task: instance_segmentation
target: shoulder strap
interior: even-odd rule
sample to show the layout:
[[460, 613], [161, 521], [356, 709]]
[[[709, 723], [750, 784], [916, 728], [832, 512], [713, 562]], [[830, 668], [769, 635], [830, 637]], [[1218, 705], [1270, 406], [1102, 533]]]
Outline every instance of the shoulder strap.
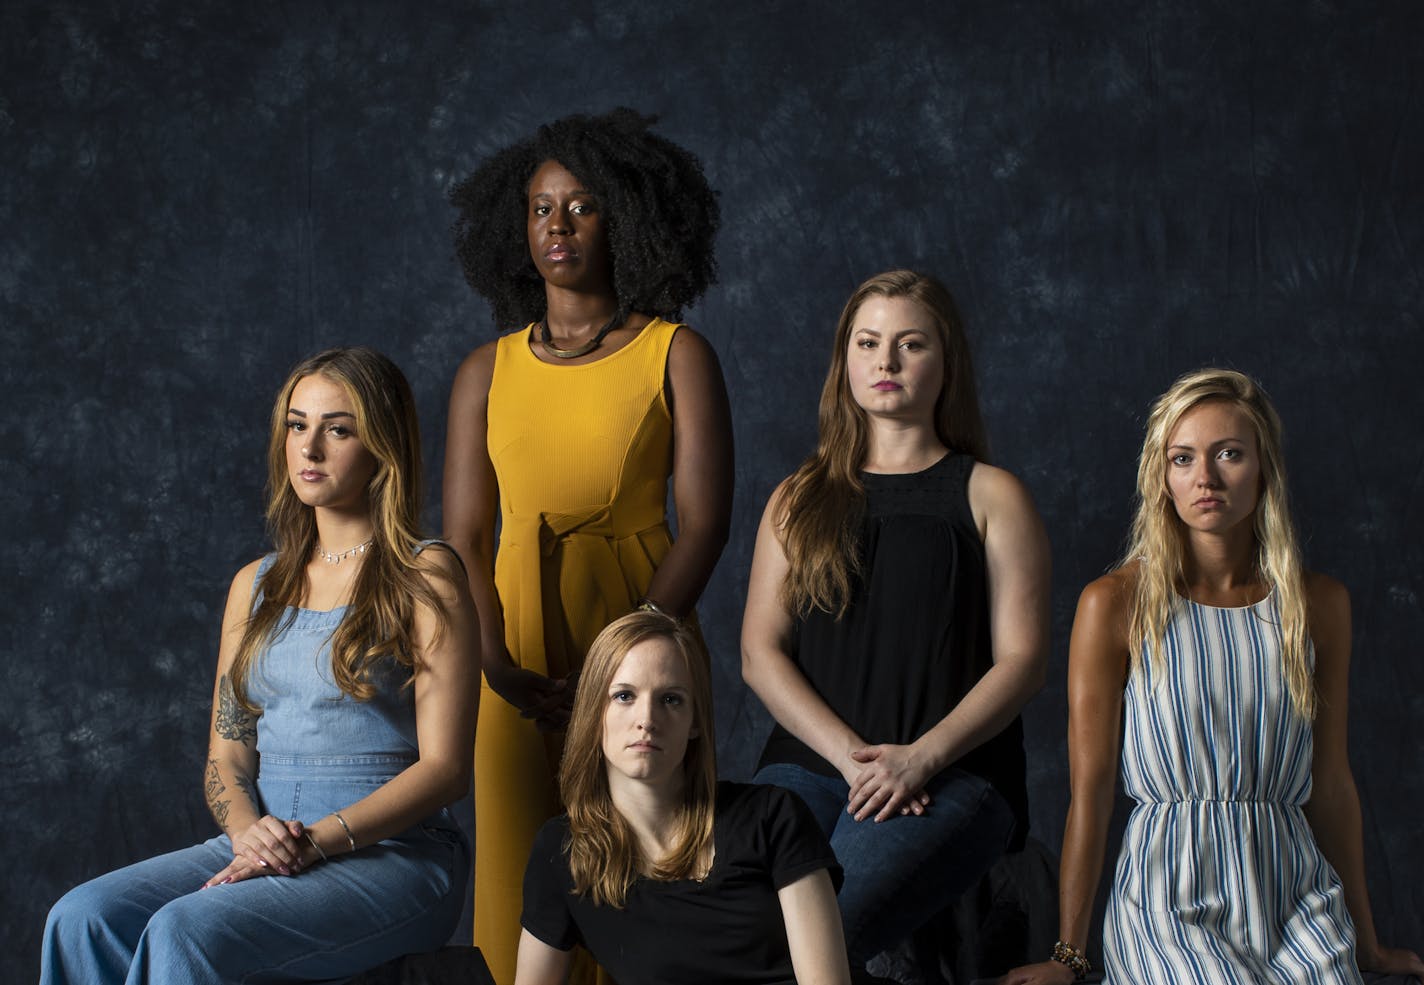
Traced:
[[275, 552], [270, 552], [262, 558], [254, 578], [251, 602], [251, 610], [255, 612], [263, 597], [262, 583], [266, 574], [275, 562], [277, 556]]

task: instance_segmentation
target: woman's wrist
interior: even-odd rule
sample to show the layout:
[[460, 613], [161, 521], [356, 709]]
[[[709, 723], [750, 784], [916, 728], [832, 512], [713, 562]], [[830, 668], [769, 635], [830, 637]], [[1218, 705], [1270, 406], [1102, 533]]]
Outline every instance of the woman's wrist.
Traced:
[[651, 612], [666, 616], [679, 622], [681, 617], [663, 604], [645, 594], [634, 602], [634, 610]]
[[1051, 960], [1067, 967], [1073, 974], [1075, 981], [1082, 981], [1092, 970], [1092, 965], [1088, 960], [1084, 951], [1060, 939], [1054, 944], [1051, 956]]
[[516, 690], [510, 686], [519, 669], [505, 651], [494, 655], [494, 660], [482, 668], [486, 682], [494, 692], [522, 713], [523, 709], [514, 699]]
[[[354, 852], [358, 849], [354, 832], [345, 817], [339, 812], [334, 812], [331, 816], [339, 826], [338, 844], [343, 838], [345, 842], [344, 851]], [[344, 849], [338, 848], [338, 852]]]
[[231, 841], [235, 841], [260, 821], [261, 817], [254, 813], [242, 814], [232, 811], [227, 817], [226, 824], [220, 826]]
[[303, 867], [305, 868], [318, 862], [325, 862], [329, 860], [329, 855], [311, 828], [306, 828], [303, 832], [303, 836], [299, 843], [299, 850], [301, 854]]

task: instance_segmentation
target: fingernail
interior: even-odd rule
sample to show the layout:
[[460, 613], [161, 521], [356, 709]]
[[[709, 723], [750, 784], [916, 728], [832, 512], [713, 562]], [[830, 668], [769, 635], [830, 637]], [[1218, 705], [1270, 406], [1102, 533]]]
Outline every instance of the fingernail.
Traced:
[[260, 866], [265, 867], [263, 868], [269, 867], [267, 861], [259, 859], [258, 861]]
[[222, 880], [220, 884], [228, 884], [233, 881], [233, 877], [230, 876]]
[[281, 865], [277, 868], [279, 872], [284, 875], [291, 875], [291, 869], [285, 865]]

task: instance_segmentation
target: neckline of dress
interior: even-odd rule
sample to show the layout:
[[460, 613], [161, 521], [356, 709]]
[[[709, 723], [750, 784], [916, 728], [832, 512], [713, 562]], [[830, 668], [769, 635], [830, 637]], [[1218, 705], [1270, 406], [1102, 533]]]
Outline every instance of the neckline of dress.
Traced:
[[1275, 588], [1273, 584], [1261, 599], [1254, 602], [1238, 606], [1217, 606], [1197, 601], [1177, 592], [1176, 597], [1193, 606], [1212, 611], [1230, 612], [1241, 611], [1252, 609], [1271, 601], [1275, 593]]
[[620, 348], [598, 359], [584, 363], [573, 364], [548, 362], [538, 357], [532, 346], [538, 342], [534, 335], [537, 323], [533, 323], [520, 333], [521, 344], [520, 348], [530, 361], [538, 366], [547, 367], [560, 372], [586, 369], [590, 367], [603, 365], [618, 358], [624, 353], [634, 349], [650, 334], [649, 330], [658, 322], [662, 321], [661, 317], [655, 315], [639, 329], [637, 335]]
[[938, 468], [956, 456], [956, 452], [951, 449], [946, 451], [940, 458], [922, 469], [905, 472], [874, 472], [863, 469], [859, 470], [861, 477], [888, 478], [922, 476]]
[[314, 609], [302, 606], [290, 606], [295, 612], [321, 616], [334, 614], [343, 612], [350, 607], [349, 603], [326, 609]]

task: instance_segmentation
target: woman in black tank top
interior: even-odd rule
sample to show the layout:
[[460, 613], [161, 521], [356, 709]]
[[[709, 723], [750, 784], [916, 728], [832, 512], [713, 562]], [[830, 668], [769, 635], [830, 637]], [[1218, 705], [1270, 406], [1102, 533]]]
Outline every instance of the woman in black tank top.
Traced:
[[839, 900], [854, 969], [959, 896], [1007, 848], [1021, 842], [1027, 819], [1020, 709], [1043, 683], [1048, 632], [1049, 550], [1043, 527], [1027, 492], [1011, 474], [989, 465], [966, 340], [951, 295], [931, 277], [893, 270], [869, 279], [852, 295], [839, 320], [832, 362], [821, 398], [819, 449], [772, 494], [759, 529], [742, 636], [743, 676], [777, 719], [755, 779], [788, 787], [808, 801], [846, 872]]

